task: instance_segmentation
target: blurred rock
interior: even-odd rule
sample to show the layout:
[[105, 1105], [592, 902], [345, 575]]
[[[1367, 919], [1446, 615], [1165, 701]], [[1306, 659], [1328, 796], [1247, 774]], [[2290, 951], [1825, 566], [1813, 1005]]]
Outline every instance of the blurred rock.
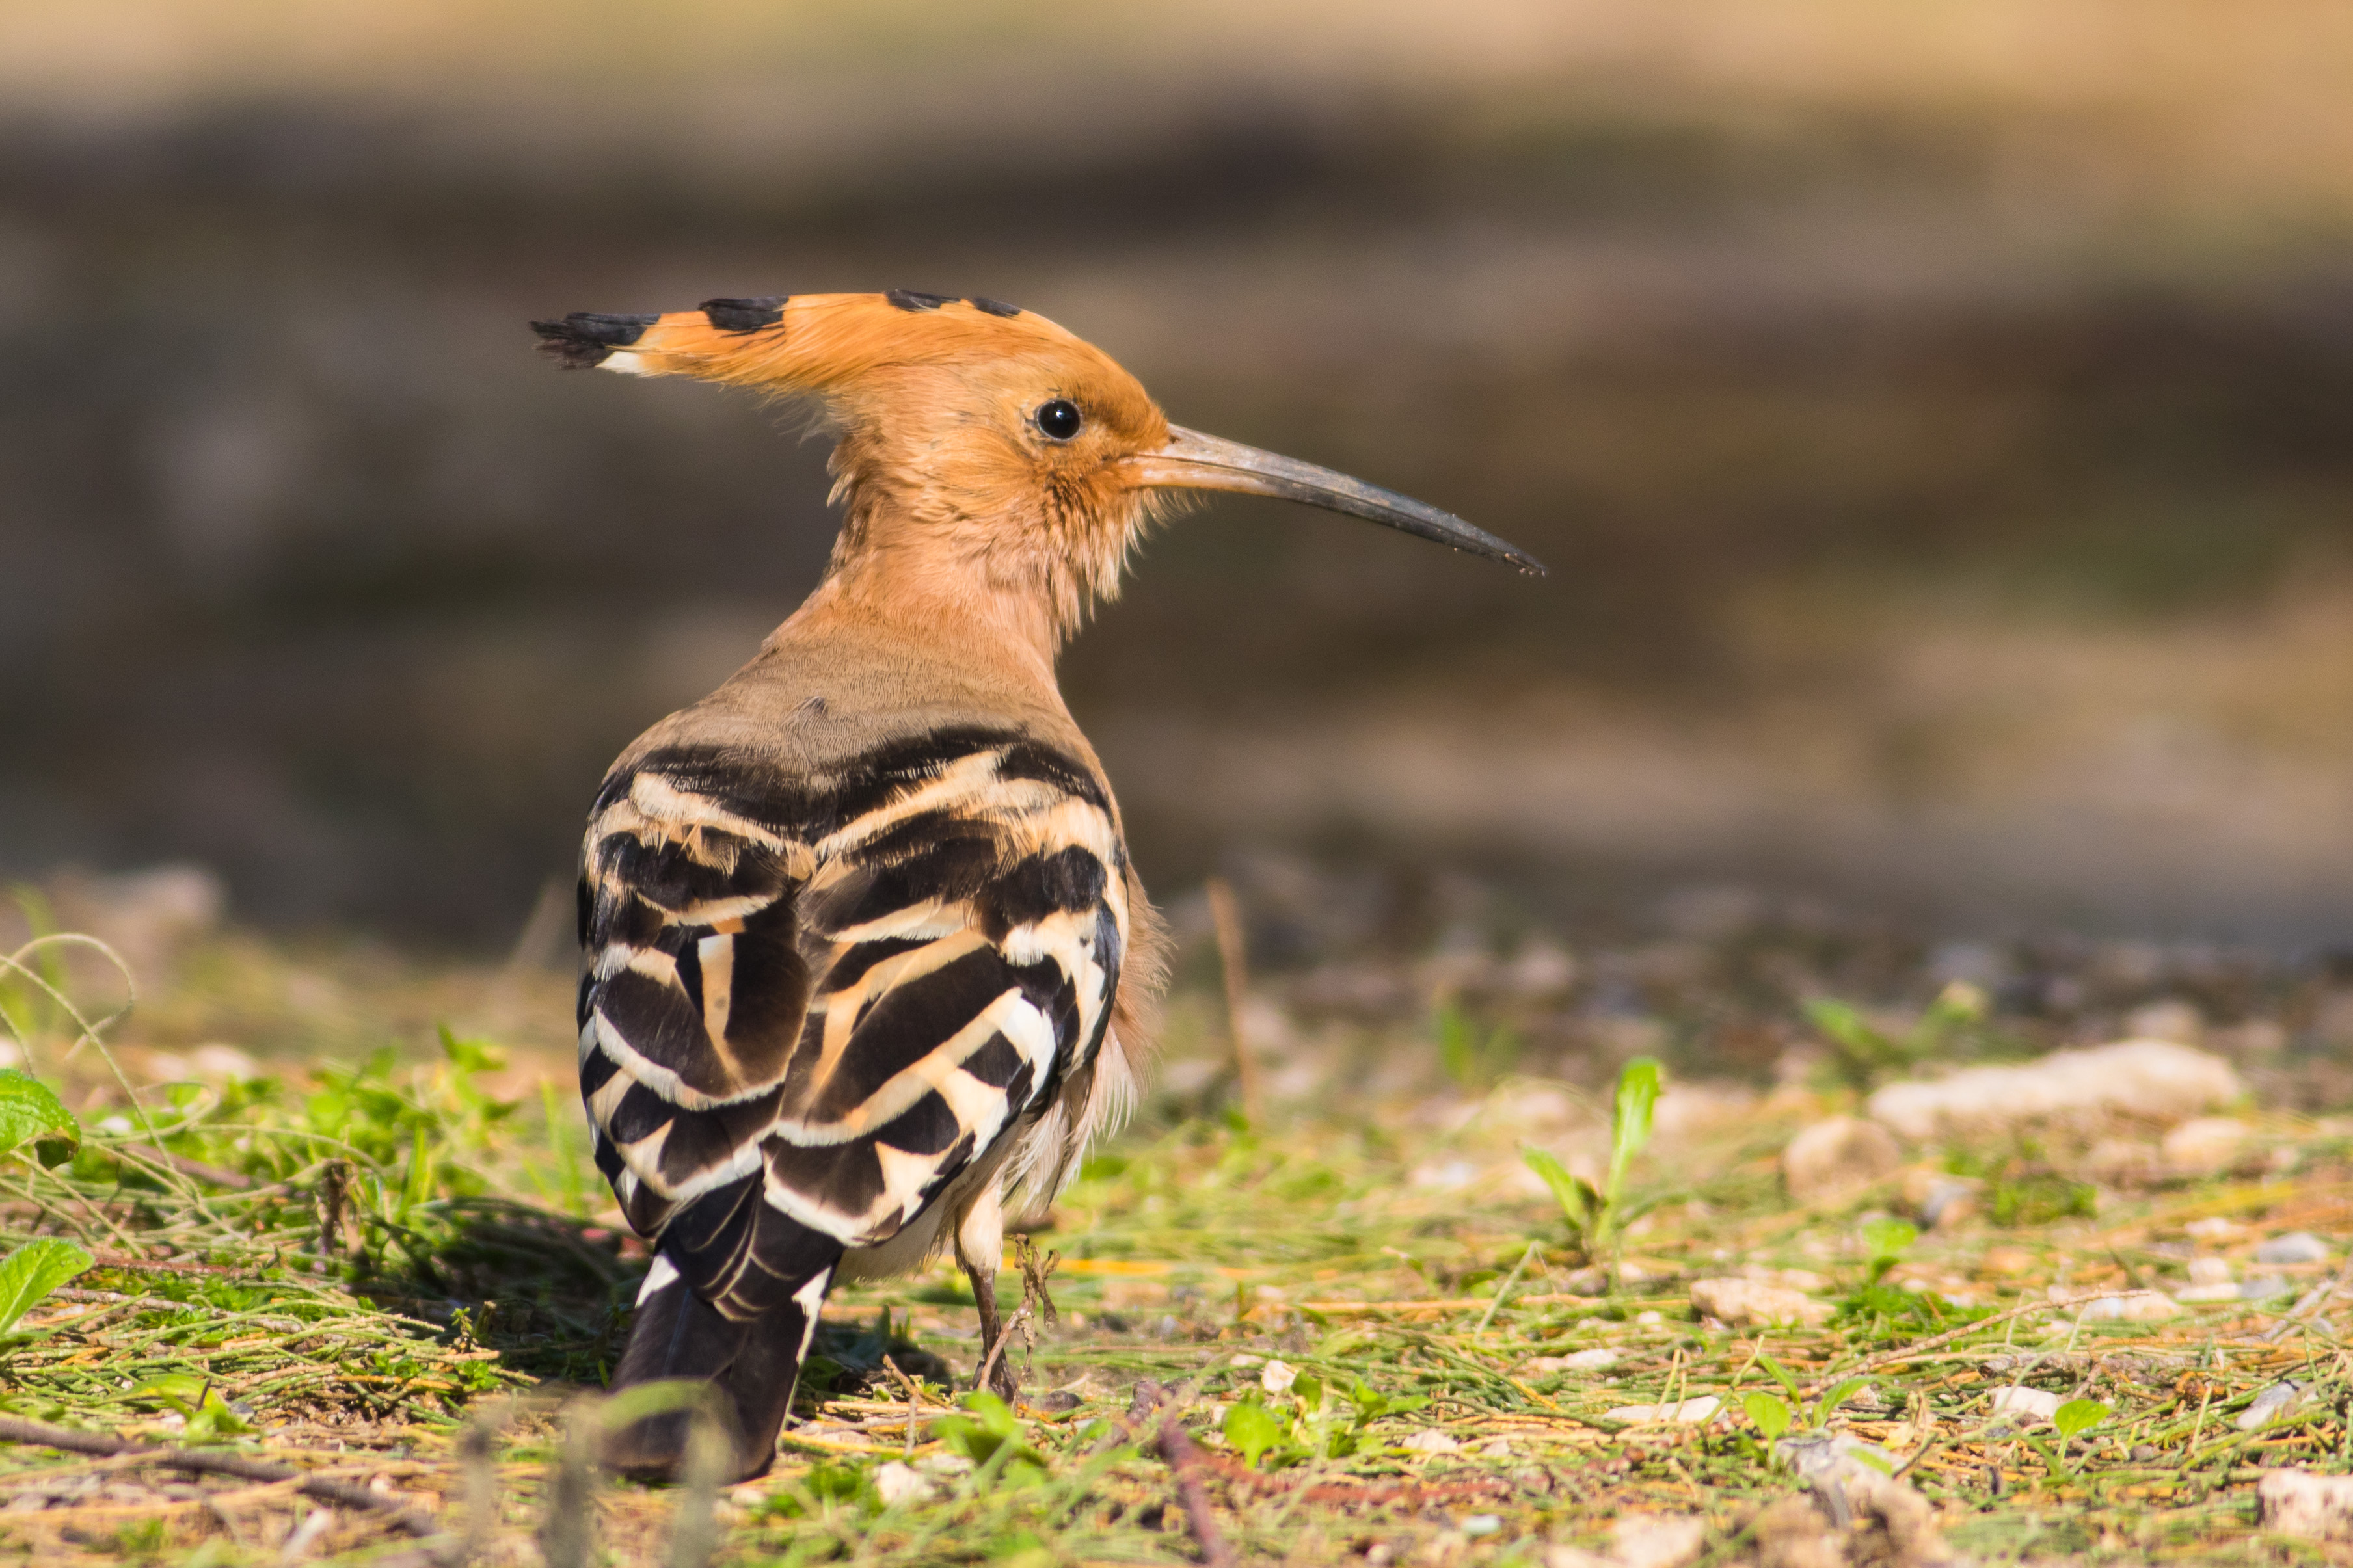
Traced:
[[2193, 1003], [2171, 997], [2134, 1009], [2126, 1018], [2126, 1030], [2133, 1037], [2168, 1041], [2186, 1046], [2199, 1046], [2205, 1033], [2205, 1021], [2202, 1013]]
[[1689, 1295], [1694, 1308], [1704, 1314], [1733, 1327], [1757, 1326], [1818, 1325], [1830, 1320], [1833, 1308], [1794, 1290], [1780, 1286], [1743, 1279], [1715, 1279], [1693, 1281]]
[[2327, 1243], [2308, 1232], [2297, 1231], [2267, 1240], [2256, 1247], [2253, 1256], [2256, 1262], [2270, 1265], [2295, 1265], [2326, 1262], [2333, 1256], [2332, 1249]]
[[2237, 1301], [2244, 1299], [2240, 1286], [2234, 1283], [2224, 1282], [2210, 1284], [2194, 1284], [2174, 1291], [2175, 1300], [2184, 1304], [2196, 1305]]
[[2136, 1039], [2092, 1048], [2058, 1051], [2026, 1065], [1972, 1068], [1936, 1081], [1906, 1081], [1881, 1088], [1866, 1102], [1869, 1115], [1907, 1139], [1924, 1142], [1943, 1134], [1981, 1133], [2036, 1121], [2121, 1115], [2175, 1123], [2239, 1097], [2243, 1090], [2236, 1072], [2221, 1058], [2168, 1041]]
[[1796, 1268], [1774, 1268], [1756, 1264], [1743, 1266], [1740, 1277], [1745, 1279], [1810, 1294], [1823, 1292], [1831, 1288], [1832, 1280], [1813, 1271]]
[[2165, 1163], [2177, 1172], [2200, 1175], [2211, 1174], [2229, 1167], [2241, 1153], [2255, 1131], [2245, 1122], [2228, 1118], [2202, 1117], [2189, 1121], [2168, 1131], [2158, 1147]]
[[1785, 1183], [1792, 1199], [1801, 1203], [1828, 1203], [1853, 1195], [1894, 1174], [1901, 1165], [1901, 1152], [1894, 1138], [1878, 1123], [1840, 1115], [1801, 1130], [1784, 1151], [1781, 1163]]
[[2181, 1316], [2183, 1310], [2173, 1298], [2161, 1291], [2142, 1290], [2101, 1297], [2077, 1308], [2082, 1322], [2161, 1322]]
[[[1775, 1446], [1776, 1458], [1806, 1482], [1812, 1498], [1811, 1509], [1830, 1548], [1830, 1561], [1897, 1568], [1928, 1568], [1952, 1560], [1935, 1524], [1934, 1509], [1916, 1489], [1889, 1474], [1895, 1458], [1881, 1447], [1841, 1434], [1810, 1433], [1779, 1440]], [[1775, 1547], [1760, 1516], [1757, 1531], [1762, 1561], [1792, 1568], [1819, 1560], [1824, 1542], [1820, 1539], [1794, 1555]]]
[[1991, 1415], [2036, 1423], [2048, 1421], [2064, 1401], [2059, 1394], [2021, 1385], [2009, 1385], [1993, 1390], [1990, 1406]]
[[1845, 1555], [1840, 1536], [1832, 1531], [1830, 1519], [1810, 1499], [1799, 1494], [1776, 1500], [1757, 1515], [1752, 1526], [1760, 1568], [1845, 1568]]
[[1578, 972], [1575, 958], [1567, 950], [1541, 938], [1529, 941], [1496, 976], [1499, 988], [1508, 994], [1530, 1000], [1563, 997], [1575, 986]]
[[1612, 1408], [1604, 1413], [1603, 1419], [1636, 1425], [1662, 1423], [1693, 1425], [1704, 1424], [1716, 1415], [1723, 1407], [1723, 1401], [1714, 1394], [1672, 1403], [1632, 1405]]
[[2257, 1487], [2258, 1518], [2263, 1527], [2279, 1533], [2313, 1540], [2353, 1542], [2353, 1477], [2321, 1476], [2296, 1469], [2277, 1469], [2263, 1474]]
[[1974, 1214], [1984, 1184], [1978, 1180], [1960, 1177], [1926, 1166], [1916, 1166], [1905, 1173], [1902, 1193], [1904, 1207], [1923, 1229], [1952, 1228]]
[[1699, 1558], [1707, 1538], [1706, 1521], [1700, 1516], [1621, 1515], [1614, 1523], [1611, 1560], [1622, 1568], [1681, 1568]]
[[2234, 1424], [2238, 1430], [2248, 1431], [2256, 1430], [2289, 1415], [2310, 1397], [2313, 1391], [2308, 1385], [2291, 1380], [2284, 1380], [2263, 1389], [2236, 1418]]
[[1542, 1356], [1532, 1358], [1524, 1364], [1530, 1372], [1543, 1375], [1572, 1371], [1599, 1372], [1613, 1366], [1621, 1359], [1619, 1352], [1602, 1347], [1597, 1347], [1562, 1356]]
[[886, 1508], [913, 1500], [920, 1500], [930, 1496], [934, 1489], [931, 1481], [909, 1465], [900, 1460], [892, 1460], [880, 1467], [873, 1476], [876, 1495]]

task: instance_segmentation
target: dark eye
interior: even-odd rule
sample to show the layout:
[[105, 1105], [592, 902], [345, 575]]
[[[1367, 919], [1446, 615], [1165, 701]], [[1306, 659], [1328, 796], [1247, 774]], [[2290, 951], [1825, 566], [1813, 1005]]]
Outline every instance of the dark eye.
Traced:
[[1082, 416], [1075, 404], [1067, 399], [1054, 398], [1039, 405], [1032, 416], [1039, 431], [1054, 441], [1068, 441], [1078, 434], [1082, 425]]

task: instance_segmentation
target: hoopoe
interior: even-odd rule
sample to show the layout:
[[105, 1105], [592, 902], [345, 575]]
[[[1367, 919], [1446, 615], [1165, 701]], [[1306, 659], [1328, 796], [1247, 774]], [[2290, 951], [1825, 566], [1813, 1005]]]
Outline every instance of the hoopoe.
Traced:
[[[1129, 858], [1113, 791], [1057, 689], [1055, 657], [1093, 601], [1113, 597], [1132, 549], [1170, 490], [1230, 490], [1304, 500], [1541, 574], [1533, 557], [1443, 511], [1326, 469], [1172, 426], [1139, 384], [1103, 353], [1040, 316], [987, 299], [897, 292], [720, 300], [662, 316], [578, 313], [533, 326], [565, 365], [702, 378], [816, 399], [839, 435], [828, 466], [845, 521], [818, 587], [715, 692], [658, 723], [621, 753], [596, 798], [582, 850], [579, 1074], [597, 1163], [655, 1256], [612, 1386], [681, 1378], [716, 1384], [733, 1417], [738, 1477], [766, 1469], [828, 1290], [837, 1281], [902, 1272], [951, 1245], [975, 1290], [984, 1354], [1004, 1333], [994, 1295], [1006, 1216], [1050, 1203], [1092, 1137], [1120, 1119], [1134, 1095], [1165, 939]], [[628, 1474], [668, 1476], [681, 1459], [688, 1418], [676, 1411], [639, 1420], [609, 1439], [607, 1461]]]

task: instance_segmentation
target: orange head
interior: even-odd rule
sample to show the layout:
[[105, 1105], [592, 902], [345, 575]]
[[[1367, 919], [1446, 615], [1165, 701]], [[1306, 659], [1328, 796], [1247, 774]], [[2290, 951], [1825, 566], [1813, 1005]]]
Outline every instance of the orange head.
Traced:
[[848, 513], [830, 572], [953, 573], [976, 588], [1038, 599], [1057, 629], [1074, 626], [1091, 597], [1108, 597], [1157, 495], [1174, 489], [1224, 489], [1280, 496], [1374, 520], [1539, 574], [1534, 558], [1446, 513], [1336, 473], [1173, 426], [1140, 384], [1106, 354], [1041, 316], [994, 301], [900, 291], [709, 301], [697, 310], [655, 316], [585, 314], [533, 323], [546, 347], [566, 364], [653, 375], [681, 374], [818, 398], [841, 434], [830, 468]]

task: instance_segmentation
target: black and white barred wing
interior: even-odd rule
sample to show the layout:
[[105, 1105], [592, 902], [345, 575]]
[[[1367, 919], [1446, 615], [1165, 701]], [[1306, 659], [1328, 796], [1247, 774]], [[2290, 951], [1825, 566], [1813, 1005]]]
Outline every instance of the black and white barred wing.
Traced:
[[728, 1311], [754, 1313], [848, 1247], [877, 1247], [902, 1232], [959, 1175], [1003, 1159], [1075, 1075], [1091, 1072], [1107, 1028], [1127, 933], [1124, 860], [1105, 800], [1089, 774], [1028, 742], [999, 740], [906, 746], [842, 773], [834, 787], [746, 789], [747, 769], [708, 755], [657, 752], [608, 784], [588, 835], [583, 906], [591, 965], [582, 994], [582, 1082], [603, 1166], [630, 1221], [702, 1295]]

